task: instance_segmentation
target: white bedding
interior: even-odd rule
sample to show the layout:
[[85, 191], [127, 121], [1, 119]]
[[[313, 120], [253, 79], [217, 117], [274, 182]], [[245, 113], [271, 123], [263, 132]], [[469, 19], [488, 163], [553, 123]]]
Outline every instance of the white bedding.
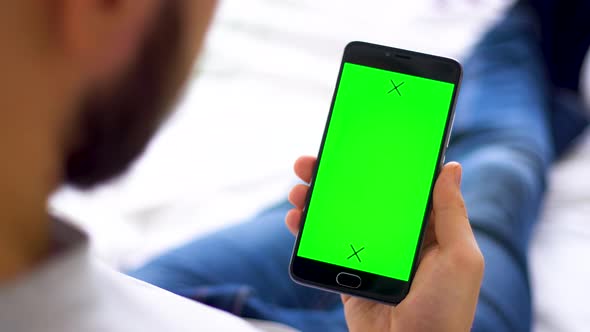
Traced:
[[[96, 252], [108, 262], [118, 267], [129, 267], [177, 243], [241, 220], [273, 202], [283, 199], [293, 180], [291, 166], [294, 159], [301, 154], [316, 154], [328, 109], [342, 49], [349, 40], [363, 40], [460, 58], [509, 1], [491, 0], [470, 1], [432, 0], [410, 1], [368, 0], [281, 0], [227, 0], [222, 3], [196, 76], [178, 110], [141, 159], [127, 176], [92, 192], [82, 193], [66, 188], [59, 192], [52, 201], [52, 206], [63, 214], [72, 217], [89, 230], [93, 236]], [[590, 265], [584, 262], [590, 251], [590, 229], [584, 225], [590, 214], [590, 178], [584, 177], [584, 165], [590, 162], [590, 137], [566, 162], [559, 165], [553, 173], [547, 208], [534, 240], [532, 264], [536, 297], [536, 331], [586, 331], [590, 314], [584, 301], [589, 288], [584, 280], [590, 280]]]

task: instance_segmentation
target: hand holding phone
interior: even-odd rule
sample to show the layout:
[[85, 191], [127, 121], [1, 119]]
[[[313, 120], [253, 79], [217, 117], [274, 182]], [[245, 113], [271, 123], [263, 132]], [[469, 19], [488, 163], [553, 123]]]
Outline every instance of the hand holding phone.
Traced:
[[[433, 197], [433, 213], [423, 243], [422, 256], [410, 290], [406, 298], [395, 307], [368, 300], [347, 295], [342, 296], [349, 331], [467, 331], [471, 329], [483, 274], [483, 259], [471, 230], [460, 189], [461, 169], [457, 163], [450, 163], [443, 168], [435, 185]], [[287, 214], [286, 223], [291, 232], [295, 235], [299, 232], [302, 211], [305, 206], [308, 189], [308, 185], [296, 185], [291, 192], [288, 198], [295, 207]], [[305, 182], [310, 183], [316, 161], [315, 157], [302, 157], [295, 163], [295, 172]], [[339, 227], [336, 221], [334, 227]]]

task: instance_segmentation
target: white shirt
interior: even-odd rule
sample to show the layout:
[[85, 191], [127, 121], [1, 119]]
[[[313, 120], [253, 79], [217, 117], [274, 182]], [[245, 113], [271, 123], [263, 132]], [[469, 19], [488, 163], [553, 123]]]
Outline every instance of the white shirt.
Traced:
[[87, 238], [83, 233], [64, 223], [56, 222], [55, 235], [57, 241], [64, 250], [27, 276], [13, 283], [0, 285], [0, 332], [127, 332], [140, 331], [144, 332], [223, 331], [250, 332], [259, 331], [249, 323], [237, 317], [176, 295], [156, 287], [121, 274], [90, 258]]

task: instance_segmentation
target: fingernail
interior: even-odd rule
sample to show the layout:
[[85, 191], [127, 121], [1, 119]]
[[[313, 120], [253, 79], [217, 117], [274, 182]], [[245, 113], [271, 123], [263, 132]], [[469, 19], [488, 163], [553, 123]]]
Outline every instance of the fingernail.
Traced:
[[456, 184], [459, 188], [461, 186], [462, 176], [462, 168], [460, 164], [456, 164], [454, 167], [454, 176]]

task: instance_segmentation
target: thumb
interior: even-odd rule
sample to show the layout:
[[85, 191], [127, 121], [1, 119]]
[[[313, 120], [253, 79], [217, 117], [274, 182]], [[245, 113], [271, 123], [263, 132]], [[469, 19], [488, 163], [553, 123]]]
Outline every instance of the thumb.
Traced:
[[464, 244], [466, 241], [475, 242], [474, 236], [470, 226], [464, 201], [460, 189], [462, 174], [462, 169], [459, 163], [452, 162], [445, 165], [439, 176], [435, 185], [433, 196], [433, 212], [435, 220], [434, 227], [437, 242], [443, 248], [447, 246]]

